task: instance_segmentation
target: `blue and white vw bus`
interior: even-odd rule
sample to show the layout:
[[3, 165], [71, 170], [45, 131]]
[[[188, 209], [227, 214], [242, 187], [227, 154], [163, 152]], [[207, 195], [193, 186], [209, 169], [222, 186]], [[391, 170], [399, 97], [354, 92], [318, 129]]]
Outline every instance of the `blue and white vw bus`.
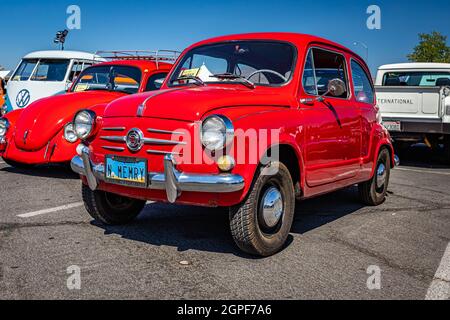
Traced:
[[36, 100], [50, 96], [64, 93], [68, 89], [75, 78], [86, 68], [100, 62], [105, 61], [100, 57], [91, 53], [73, 51], [37, 51], [29, 54], [22, 58], [21, 62], [12, 74], [7, 85], [7, 94], [5, 98], [5, 103], [2, 109], [2, 113], [6, 113], [16, 109], [24, 108]]

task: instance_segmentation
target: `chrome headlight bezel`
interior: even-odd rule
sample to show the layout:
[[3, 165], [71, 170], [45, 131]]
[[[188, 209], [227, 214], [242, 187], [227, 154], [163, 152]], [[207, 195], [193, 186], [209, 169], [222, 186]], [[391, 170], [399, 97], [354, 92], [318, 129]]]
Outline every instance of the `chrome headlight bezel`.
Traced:
[[94, 131], [95, 124], [96, 120], [96, 115], [94, 111], [88, 110], [82, 110], [77, 112], [74, 118], [73, 123], [73, 128], [76, 135], [80, 140], [86, 140], [91, 136]]
[[76, 143], [74, 142], [78, 141], [78, 137], [74, 129], [74, 127], [73, 123], [69, 123], [65, 125], [64, 130], [64, 139], [70, 143]]
[[235, 132], [234, 127], [231, 121], [228, 117], [221, 115], [216, 114], [207, 117], [203, 120], [201, 130], [201, 135], [200, 135], [202, 144], [207, 150], [212, 151], [217, 151], [221, 150], [225, 148], [232, 143], [234, 138]]
[[5, 137], [8, 130], [10, 126], [9, 120], [5, 118], [0, 118], [0, 138], [1, 138]]

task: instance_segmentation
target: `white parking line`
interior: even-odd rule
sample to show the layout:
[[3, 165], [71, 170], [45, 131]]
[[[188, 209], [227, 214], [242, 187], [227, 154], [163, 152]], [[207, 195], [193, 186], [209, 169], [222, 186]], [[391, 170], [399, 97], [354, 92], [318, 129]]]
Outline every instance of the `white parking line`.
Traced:
[[429, 288], [425, 300], [446, 300], [450, 299], [450, 243], [449, 243], [436, 273], [432, 282]]
[[0, 160], [0, 164], [7, 164], [5, 162], [1, 161]]
[[58, 207], [41, 210], [27, 213], [18, 215], [17, 216], [21, 218], [28, 218], [40, 215], [62, 211], [74, 208], [80, 207], [84, 205], [83, 202], [76, 202], [78, 203], [74, 203]]
[[396, 167], [395, 170], [406, 171], [416, 172], [420, 173], [424, 173], [428, 174], [428, 173], [432, 174], [445, 175], [450, 175], [450, 172], [435, 171], [429, 170], [424, 170], [412, 169], [401, 167]]

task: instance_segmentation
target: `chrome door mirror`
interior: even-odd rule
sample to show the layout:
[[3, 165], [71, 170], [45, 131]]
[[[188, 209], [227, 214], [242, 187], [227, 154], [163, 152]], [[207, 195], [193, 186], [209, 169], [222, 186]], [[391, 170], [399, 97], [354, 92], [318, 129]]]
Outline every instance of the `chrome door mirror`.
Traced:
[[322, 102], [325, 100], [325, 96], [329, 95], [330, 94], [334, 97], [339, 97], [343, 95], [346, 91], [346, 86], [344, 81], [338, 78], [337, 78], [330, 80], [328, 84], [327, 90], [324, 94], [317, 98], [317, 101]]

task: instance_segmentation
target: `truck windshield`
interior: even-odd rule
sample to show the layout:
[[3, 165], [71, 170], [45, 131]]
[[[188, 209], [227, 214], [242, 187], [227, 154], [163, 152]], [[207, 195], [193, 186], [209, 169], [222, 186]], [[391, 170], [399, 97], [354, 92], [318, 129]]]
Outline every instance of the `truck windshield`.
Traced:
[[450, 72], [389, 72], [384, 75], [383, 82], [383, 86], [417, 86], [424, 87], [445, 86], [450, 85]]
[[90, 67], [81, 73], [71, 91], [76, 92], [95, 90], [117, 91], [132, 94], [137, 93], [139, 90], [141, 79], [141, 72], [138, 68], [125, 66], [106, 66]]
[[224, 83], [242, 82], [247, 80], [257, 85], [281, 85], [289, 81], [293, 71], [295, 59], [295, 49], [291, 44], [278, 42], [258, 41], [238, 41], [234, 42], [220, 43], [198, 47], [193, 49], [186, 54], [178, 64], [169, 81], [169, 85], [180, 85], [206, 83]]
[[71, 60], [65, 59], [24, 59], [21, 63], [19, 67], [16, 72], [12, 78], [12, 81], [38, 81], [59, 82], [64, 81], [70, 61]]

